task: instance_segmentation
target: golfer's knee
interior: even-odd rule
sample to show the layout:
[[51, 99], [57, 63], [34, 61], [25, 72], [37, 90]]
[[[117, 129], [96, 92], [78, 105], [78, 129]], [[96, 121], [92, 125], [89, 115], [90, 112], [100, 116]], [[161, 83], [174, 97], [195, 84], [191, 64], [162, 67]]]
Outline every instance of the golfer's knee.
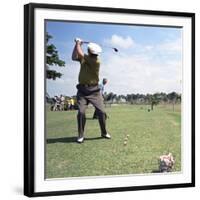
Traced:
[[106, 114], [104, 110], [99, 110], [98, 108], [97, 113], [98, 114], [104, 116]]

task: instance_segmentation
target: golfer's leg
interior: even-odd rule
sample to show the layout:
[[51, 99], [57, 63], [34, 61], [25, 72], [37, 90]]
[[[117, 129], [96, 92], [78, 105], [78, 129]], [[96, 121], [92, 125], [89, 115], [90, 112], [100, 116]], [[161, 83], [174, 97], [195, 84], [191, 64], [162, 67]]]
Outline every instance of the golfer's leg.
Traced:
[[98, 117], [96, 108], [93, 115], [93, 119], [97, 119]]
[[79, 94], [77, 94], [78, 111], [77, 117], [78, 129], [78, 137], [84, 137], [84, 129], [86, 121], [85, 112], [87, 105], [87, 101], [84, 97]]
[[90, 96], [88, 99], [95, 108], [95, 109], [97, 113], [100, 127], [101, 131], [102, 136], [107, 134], [106, 127], [106, 120], [104, 106], [103, 102], [103, 98], [101, 94], [100, 93], [96, 93], [91, 95]]

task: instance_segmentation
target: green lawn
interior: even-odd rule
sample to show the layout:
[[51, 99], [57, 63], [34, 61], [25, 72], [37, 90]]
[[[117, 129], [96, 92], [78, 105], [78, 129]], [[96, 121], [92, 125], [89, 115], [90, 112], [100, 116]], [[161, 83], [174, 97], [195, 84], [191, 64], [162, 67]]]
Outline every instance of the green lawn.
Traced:
[[[158, 170], [158, 157], [163, 154], [170, 152], [173, 154], [176, 162], [173, 171], [181, 171], [181, 116], [180, 105], [175, 107], [174, 112], [171, 106], [156, 106], [154, 111], [148, 112], [148, 106], [124, 105], [118, 105], [106, 108], [106, 111], [109, 117], [107, 121], [107, 128], [113, 139], [109, 140], [100, 138], [100, 132], [98, 120], [91, 120], [93, 113], [93, 108], [87, 109], [87, 118], [85, 136], [86, 138], [83, 144], [76, 144], [77, 130], [76, 116], [77, 111], [52, 112], [47, 109], [46, 128], [47, 132], [46, 153], [46, 178], [53, 178], [74, 177], [85, 176], [112, 175], [148, 173]], [[129, 134], [127, 145], [124, 145], [124, 138]]]

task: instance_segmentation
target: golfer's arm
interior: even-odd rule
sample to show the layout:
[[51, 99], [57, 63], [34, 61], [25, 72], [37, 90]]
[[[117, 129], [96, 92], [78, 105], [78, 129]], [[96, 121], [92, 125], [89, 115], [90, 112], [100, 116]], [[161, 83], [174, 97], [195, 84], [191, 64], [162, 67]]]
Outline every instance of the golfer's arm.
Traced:
[[78, 61], [82, 59], [84, 57], [84, 53], [81, 47], [81, 44], [77, 42], [73, 50], [72, 56], [72, 60]]
[[74, 61], [78, 61], [78, 57], [76, 45], [75, 44], [72, 54], [72, 60]]

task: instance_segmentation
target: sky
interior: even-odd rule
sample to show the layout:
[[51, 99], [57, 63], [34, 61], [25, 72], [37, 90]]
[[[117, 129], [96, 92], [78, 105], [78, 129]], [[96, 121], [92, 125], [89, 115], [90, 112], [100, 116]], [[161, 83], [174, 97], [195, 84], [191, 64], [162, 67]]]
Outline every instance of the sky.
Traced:
[[[46, 88], [49, 95], [51, 96], [63, 94], [69, 96], [76, 95], [76, 86], [78, 83], [78, 78], [80, 67], [79, 62], [71, 61], [71, 56], [75, 42], [74, 39], [78, 37], [86, 41], [94, 42], [101, 45], [103, 50], [100, 56], [101, 63], [100, 70], [100, 81], [104, 78], [108, 78], [108, 83], [105, 88], [106, 93], [111, 92], [118, 94], [125, 94], [139, 93], [143, 94], [160, 92], [164, 92], [168, 93], [174, 91], [181, 94], [182, 64], [182, 29], [173, 27], [144, 26], [92, 23], [65, 22], [63, 21], [46, 21], [46, 30], [53, 38], [48, 42], [54, 44], [58, 51], [60, 59], [64, 60], [66, 65], [63, 67], [52, 66], [51, 69], [55, 69], [64, 75], [59, 79], [53, 80], [47, 80]], [[120, 52], [115, 52], [106, 46], [116, 47]], [[83, 45], [84, 52], [87, 53], [87, 45]]]

